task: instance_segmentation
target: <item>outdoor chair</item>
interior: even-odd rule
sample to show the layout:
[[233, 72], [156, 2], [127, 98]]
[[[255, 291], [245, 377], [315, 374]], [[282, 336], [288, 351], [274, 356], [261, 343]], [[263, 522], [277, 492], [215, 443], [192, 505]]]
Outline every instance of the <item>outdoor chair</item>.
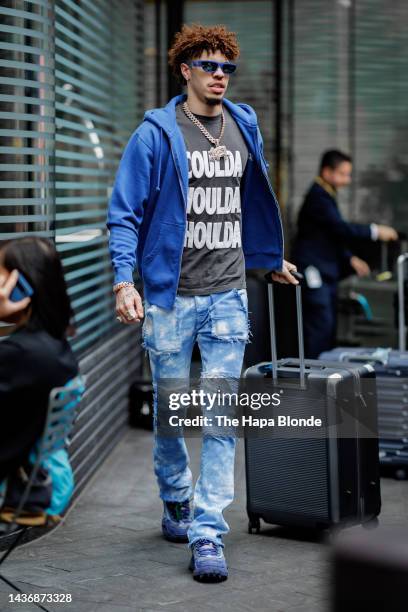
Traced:
[[[46, 420], [43, 433], [35, 447], [36, 457], [17, 507], [11, 511], [6, 509], [0, 510], [0, 519], [4, 528], [2, 534], [11, 536], [11, 543], [0, 558], [0, 567], [22, 539], [29, 527], [47, 526], [47, 516], [44, 512], [43, 520], [36, 514], [30, 516], [30, 512], [25, 511], [24, 507], [32, 490], [40, 467], [49, 456], [56, 451], [67, 447], [74, 422], [77, 416], [80, 402], [85, 389], [85, 379], [80, 375], [68, 382], [65, 386], [52, 389], [50, 393]], [[24, 593], [19, 587], [0, 573], [0, 579], [18, 592]], [[31, 602], [41, 609], [47, 611], [40, 603]]]

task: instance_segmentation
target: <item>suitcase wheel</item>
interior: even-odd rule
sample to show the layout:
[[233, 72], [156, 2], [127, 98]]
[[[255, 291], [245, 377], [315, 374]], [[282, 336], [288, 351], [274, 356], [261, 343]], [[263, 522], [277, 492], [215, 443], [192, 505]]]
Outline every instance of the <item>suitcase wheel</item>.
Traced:
[[376, 529], [379, 525], [379, 521], [377, 517], [375, 517], [370, 520], [366, 522], [362, 523], [363, 528], [368, 529], [366, 530]]
[[253, 529], [256, 532], [254, 533], [259, 534], [260, 530], [260, 519], [258, 518], [250, 518], [248, 524], [248, 533], [251, 534], [253, 533]]
[[406, 480], [408, 477], [407, 470], [403, 468], [400, 468], [395, 471], [395, 478], [398, 480]]

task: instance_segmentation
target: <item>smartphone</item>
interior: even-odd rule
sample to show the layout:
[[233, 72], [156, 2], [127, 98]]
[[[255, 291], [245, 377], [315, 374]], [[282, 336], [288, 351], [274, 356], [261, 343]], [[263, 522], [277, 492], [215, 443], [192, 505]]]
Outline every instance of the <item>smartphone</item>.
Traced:
[[34, 293], [33, 289], [27, 280], [20, 271], [19, 276], [16, 285], [12, 291], [10, 295], [10, 301], [17, 302], [27, 297], [31, 297]]

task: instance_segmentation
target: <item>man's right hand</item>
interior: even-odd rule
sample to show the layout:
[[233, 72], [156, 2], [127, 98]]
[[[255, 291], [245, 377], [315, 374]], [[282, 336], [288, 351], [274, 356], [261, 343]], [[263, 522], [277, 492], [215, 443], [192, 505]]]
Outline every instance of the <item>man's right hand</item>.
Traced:
[[378, 240], [386, 242], [398, 240], [398, 235], [397, 231], [393, 228], [389, 226], [383, 225], [378, 225], [377, 223], [378, 236]]
[[128, 324], [132, 324], [139, 323], [144, 316], [144, 314], [141, 296], [135, 288], [130, 285], [119, 290], [116, 294], [116, 314], [121, 323]]

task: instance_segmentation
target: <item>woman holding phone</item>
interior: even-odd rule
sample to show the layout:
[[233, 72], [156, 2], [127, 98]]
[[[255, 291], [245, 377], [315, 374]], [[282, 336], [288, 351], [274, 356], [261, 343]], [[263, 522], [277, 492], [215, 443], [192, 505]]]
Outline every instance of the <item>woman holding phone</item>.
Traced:
[[13, 300], [12, 293], [16, 286], [16, 284], [19, 278], [19, 274], [17, 270], [13, 270], [10, 274], [0, 274], [0, 320], [2, 320], [13, 315], [16, 315], [27, 308], [31, 300], [29, 296], [16, 301]]
[[23, 463], [43, 429], [47, 410], [49, 393], [53, 387], [62, 386], [78, 374], [78, 364], [66, 338], [69, 329], [72, 312], [60, 258], [52, 242], [36, 236], [29, 236], [0, 244], [0, 320], [15, 324], [12, 333], [0, 343], [0, 482], [11, 471]]

